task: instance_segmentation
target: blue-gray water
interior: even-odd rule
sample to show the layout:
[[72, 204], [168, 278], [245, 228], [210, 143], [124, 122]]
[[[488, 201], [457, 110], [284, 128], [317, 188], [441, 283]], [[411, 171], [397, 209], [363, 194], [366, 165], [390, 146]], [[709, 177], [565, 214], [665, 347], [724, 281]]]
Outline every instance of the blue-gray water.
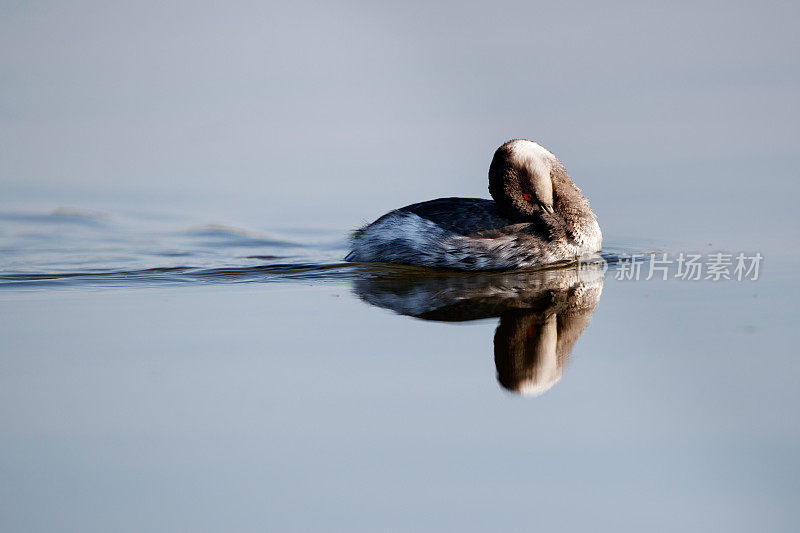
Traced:
[[513, 273], [461, 274], [402, 267], [342, 264], [342, 235], [311, 231], [261, 233], [216, 225], [185, 226], [180, 220], [141, 220], [61, 209], [52, 212], [3, 214], [3, 272], [0, 276], [0, 401], [3, 516], [18, 529], [39, 530], [438, 530], [536, 526], [577, 531], [601, 522], [611, 529], [790, 530], [796, 522], [800, 467], [796, 459], [800, 428], [794, 411], [800, 396], [794, 337], [794, 299], [782, 281], [764, 275], [757, 281], [620, 281], [614, 262], [603, 277], [589, 267], [589, 283], [603, 290], [584, 318], [591, 321], [556, 373], [543, 371], [548, 362], [530, 362], [546, 392], [527, 397], [511, 390], [497, 348], [504, 342], [498, 323], [544, 329], [545, 317], [526, 313], [566, 294], [555, 289], [541, 305], [543, 286], [575, 276], [575, 268]]
[[[800, 225], [797, 220], [800, 69], [796, 3], [767, 2], [506, 4], [460, 3], [377, 5], [357, 3], [120, 5], [5, 2], [0, 8], [0, 521], [8, 531], [482, 531], [514, 528], [566, 531], [796, 531], [800, 522], [800, 368], [796, 346]], [[536, 139], [559, 156], [594, 207], [605, 235], [608, 272], [576, 267], [511, 273], [465, 274], [343, 262], [348, 231], [397, 206], [440, 196], [486, 197], [486, 173], [493, 149], [512, 136]], [[618, 280], [626, 252], [763, 254], [759, 280], [711, 280]]]

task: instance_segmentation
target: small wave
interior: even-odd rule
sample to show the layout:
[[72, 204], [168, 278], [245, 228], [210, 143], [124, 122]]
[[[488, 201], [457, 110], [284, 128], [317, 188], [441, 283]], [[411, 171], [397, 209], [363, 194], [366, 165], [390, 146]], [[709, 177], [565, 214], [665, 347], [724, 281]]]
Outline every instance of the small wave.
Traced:
[[299, 263], [295, 264], [274, 264], [240, 267], [205, 268], [185, 266], [148, 268], [132, 270], [85, 271], [77, 272], [45, 273], [12, 273], [0, 274], [0, 288], [16, 288], [52, 286], [120, 286], [136, 284], [181, 284], [202, 282], [213, 283], [230, 283], [325, 279], [333, 281], [348, 279], [359, 266], [351, 263], [334, 263], [328, 264]]
[[24, 212], [0, 212], [0, 220], [26, 224], [42, 224], [94, 226], [105, 226], [111, 221], [111, 217], [105, 213], [90, 210], [65, 207], [59, 207], [48, 213]]
[[283, 239], [259, 234], [251, 231], [229, 226], [212, 224], [213, 225], [206, 225], [186, 231], [184, 235], [190, 237], [206, 239], [212, 239], [204, 244], [215, 246], [248, 247], [264, 246], [287, 247], [298, 247], [302, 245]]
[[[242, 283], [256, 282], [260, 283], [302, 281], [337, 282], [378, 277], [385, 279], [460, 279], [526, 276], [552, 273], [561, 270], [577, 268], [574, 261], [512, 271], [482, 271], [470, 272], [428, 268], [419, 266], [376, 263], [331, 262], [327, 263], [303, 262], [270, 263], [257, 265], [212, 267], [182, 266], [159, 267], [125, 270], [90, 270], [71, 272], [46, 273], [16, 272], [0, 274], [0, 289], [50, 287], [119, 286], [141, 284]], [[612, 253], [605, 260], [611, 267], [624, 260]]]
[[103, 212], [94, 210], [70, 207], [58, 207], [49, 216], [61, 219], [68, 219], [76, 221], [107, 222], [111, 220], [111, 216]]

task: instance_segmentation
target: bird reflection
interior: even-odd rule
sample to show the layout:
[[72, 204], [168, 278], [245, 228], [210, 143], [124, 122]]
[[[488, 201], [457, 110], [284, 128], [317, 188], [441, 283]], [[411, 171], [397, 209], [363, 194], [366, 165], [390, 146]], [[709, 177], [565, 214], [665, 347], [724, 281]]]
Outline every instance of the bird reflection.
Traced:
[[494, 355], [498, 382], [506, 389], [527, 396], [538, 396], [553, 387], [561, 378], [574, 344], [587, 326], [599, 301], [603, 285], [603, 272], [599, 265], [583, 263], [576, 267], [509, 273], [479, 273], [471, 274], [425, 270], [412, 267], [377, 269], [354, 281], [354, 291], [363, 300], [373, 305], [425, 320], [460, 322], [496, 317], [500, 319], [494, 335]]

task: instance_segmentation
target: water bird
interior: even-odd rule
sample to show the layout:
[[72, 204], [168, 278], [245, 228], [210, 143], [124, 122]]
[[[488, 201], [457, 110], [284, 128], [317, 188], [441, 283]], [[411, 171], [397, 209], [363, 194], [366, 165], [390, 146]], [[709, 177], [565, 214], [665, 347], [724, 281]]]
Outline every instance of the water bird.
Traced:
[[569, 176], [563, 164], [549, 151], [534, 141], [515, 139], [505, 143], [496, 150], [489, 169], [489, 192], [494, 200], [471, 198], [442, 198], [406, 206], [389, 212], [370, 224], [354, 232], [351, 237], [351, 250], [345, 260], [356, 262], [380, 262], [464, 270], [505, 270], [537, 266], [579, 258], [599, 252], [602, 244], [602, 234], [595, 215], [587, 200]]

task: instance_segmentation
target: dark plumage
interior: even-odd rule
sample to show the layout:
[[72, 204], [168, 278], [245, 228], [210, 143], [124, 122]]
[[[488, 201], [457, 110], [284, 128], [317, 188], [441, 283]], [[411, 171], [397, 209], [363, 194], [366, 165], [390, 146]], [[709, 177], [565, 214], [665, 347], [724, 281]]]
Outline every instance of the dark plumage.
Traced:
[[593, 212], [558, 160], [551, 153], [532, 141], [514, 140], [504, 144], [495, 153], [489, 172], [489, 190], [494, 200], [459, 198], [446, 198], [415, 204], [392, 211], [352, 235], [353, 248], [347, 259], [352, 261], [397, 263], [470, 270], [492, 270], [516, 268], [572, 259], [580, 255], [599, 252], [602, 237]]

